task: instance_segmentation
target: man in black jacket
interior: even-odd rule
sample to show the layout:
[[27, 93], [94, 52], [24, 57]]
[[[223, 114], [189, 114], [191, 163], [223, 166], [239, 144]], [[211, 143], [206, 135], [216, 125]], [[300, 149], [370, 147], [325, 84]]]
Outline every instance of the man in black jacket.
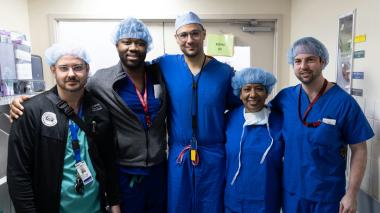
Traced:
[[113, 117], [113, 122], [116, 132], [115, 136], [118, 146], [116, 163], [118, 167], [122, 199], [121, 208], [123, 212], [138, 212], [161, 213], [166, 212], [166, 151], [167, 143], [166, 134], [167, 94], [165, 85], [158, 65], [152, 65], [145, 62], [146, 53], [152, 49], [152, 39], [148, 29], [142, 21], [134, 18], [127, 18], [118, 25], [113, 37], [113, 41], [120, 58], [119, 63], [111, 67], [99, 70], [91, 78], [86, 86], [87, 90], [98, 97], [106, 103]]
[[57, 85], [50, 90], [34, 97], [24, 104], [24, 115], [13, 123], [9, 138], [7, 177], [9, 186], [9, 192], [15, 208], [17, 212], [100, 212], [105, 210], [106, 202], [112, 205], [112, 210], [119, 211], [119, 192], [118, 179], [114, 165], [113, 153], [115, 144], [113, 138], [113, 130], [109, 112], [106, 106], [97, 99], [85, 91], [84, 87], [87, 81], [89, 70], [89, 58], [85, 50], [81, 47], [61, 44], [55, 44], [46, 51], [46, 57], [56, 81]]

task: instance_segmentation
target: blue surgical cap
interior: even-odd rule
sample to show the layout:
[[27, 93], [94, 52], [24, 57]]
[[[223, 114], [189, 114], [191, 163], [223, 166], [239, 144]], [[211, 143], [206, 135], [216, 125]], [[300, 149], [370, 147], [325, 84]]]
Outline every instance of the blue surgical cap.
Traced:
[[231, 85], [232, 83], [233, 92], [236, 96], [240, 96], [240, 94], [241, 88], [247, 84], [260, 84], [264, 86], [268, 94], [270, 94], [276, 82], [276, 79], [273, 74], [264, 70], [260, 68], [245, 68], [235, 73], [235, 75], [232, 79]]
[[325, 63], [323, 68], [325, 68], [329, 62], [329, 54], [326, 47], [318, 40], [312, 37], [304, 37], [294, 42], [292, 46], [289, 50], [288, 53], [288, 63], [293, 65], [294, 61], [294, 58], [299, 54], [310, 54], [315, 55], [320, 57], [322, 61], [326, 62]]
[[89, 53], [85, 50], [85, 48], [79, 45], [70, 43], [55, 43], [47, 49], [46, 48], [45, 54], [46, 60], [49, 65], [50, 66], [55, 65], [58, 60], [63, 56], [68, 55], [74, 56], [79, 58], [86, 62], [88, 65], [90, 61]]
[[113, 35], [113, 43], [116, 45], [119, 40], [122, 39], [127, 38], [140, 39], [145, 41], [147, 45], [147, 49], [148, 53], [152, 48], [153, 50], [153, 43], [152, 38], [148, 29], [144, 23], [142, 21], [132, 17], [130, 17], [124, 20], [117, 26]]
[[178, 16], [175, 22], [175, 31], [176, 31], [181, 27], [188, 24], [198, 24], [202, 26], [203, 29], [203, 26], [200, 19], [196, 14], [192, 12], [188, 12], [180, 16]]

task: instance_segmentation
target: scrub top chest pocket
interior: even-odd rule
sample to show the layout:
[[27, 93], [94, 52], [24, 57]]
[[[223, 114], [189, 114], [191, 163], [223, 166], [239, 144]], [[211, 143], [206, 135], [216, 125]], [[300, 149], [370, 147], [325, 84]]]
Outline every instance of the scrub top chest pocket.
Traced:
[[[339, 162], [346, 162], [346, 156], [347, 144], [345, 144], [338, 126], [335, 121], [335, 125], [322, 122], [319, 126], [315, 128], [310, 128], [306, 131], [308, 131], [308, 142], [310, 146], [311, 156], [319, 162], [325, 162], [329, 164], [335, 164]], [[333, 120], [329, 118], [329, 122]]]
[[336, 120], [334, 119], [328, 118], [330, 122], [334, 123], [335, 120], [335, 124], [330, 124], [323, 122], [326, 118], [322, 118], [321, 120], [320, 118], [321, 124], [317, 127], [313, 128], [309, 128], [307, 129], [308, 133], [308, 140], [314, 144], [317, 144], [321, 146], [325, 146], [327, 148], [333, 148], [339, 146], [343, 143], [342, 138], [342, 136], [338, 126], [337, 127]]

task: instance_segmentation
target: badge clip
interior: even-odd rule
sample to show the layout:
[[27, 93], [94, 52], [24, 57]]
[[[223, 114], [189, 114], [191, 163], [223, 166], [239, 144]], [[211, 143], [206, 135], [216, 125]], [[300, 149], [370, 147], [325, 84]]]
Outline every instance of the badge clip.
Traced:
[[197, 141], [195, 137], [193, 136], [190, 142], [190, 158], [192, 162], [192, 164], [196, 166], [199, 162], [199, 158], [197, 148]]

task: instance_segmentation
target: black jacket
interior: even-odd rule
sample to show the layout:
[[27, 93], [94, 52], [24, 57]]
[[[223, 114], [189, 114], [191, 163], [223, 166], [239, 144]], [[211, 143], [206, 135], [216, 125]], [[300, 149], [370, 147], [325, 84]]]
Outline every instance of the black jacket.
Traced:
[[117, 163], [120, 165], [134, 167], [148, 167], [160, 164], [166, 160], [167, 137], [166, 126], [167, 105], [168, 97], [165, 85], [158, 64], [145, 64], [146, 71], [151, 78], [152, 83], [156, 86], [161, 88], [161, 92], [159, 96], [161, 103], [160, 109], [152, 122], [152, 126], [146, 130], [135, 113], [129, 107], [119, 95], [118, 92], [123, 79], [128, 75], [122, 69], [121, 61], [118, 64], [109, 68], [99, 70], [89, 79], [86, 89], [103, 101], [108, 106], [113, 117], [113, 122], [116, 133], [116, 138], [118, 145], [118, 155]]
[[[65, 151], [68, 132], [68, 118], [57, 107], [54, 102], [46, 97], [49, 93], [53, 93], [57, 94], [57, 90], [55, 86], [53, 89], [38, 95], [32, 98], [24, 104], [24, 114], [12, 124], [9, 138], [7, 174], [9, 192], [15, 208], [16, 212], [59, 212], [62, 175]], [[114, 204], [119, 203], [119, 189], [116, 169], [114, 165], [113, 152], [115, 145], [113, 141], [113, 131], [109, 113], [107, 108], [102, 102], [85, 92], [82, 103], [83, 107], [84, 122], [93, 133], [93, 137], [87, 136], [89, 147], [89, 152], [96, 174], [96, 178], [99, 182], [102, 208], [104, 207], [107, 199], [109, 203]], [[56, 119], [46, 119], [45, 112], [50, 112], [56, 114]], [[104, 196], [107, 191], [107, 198]]]

